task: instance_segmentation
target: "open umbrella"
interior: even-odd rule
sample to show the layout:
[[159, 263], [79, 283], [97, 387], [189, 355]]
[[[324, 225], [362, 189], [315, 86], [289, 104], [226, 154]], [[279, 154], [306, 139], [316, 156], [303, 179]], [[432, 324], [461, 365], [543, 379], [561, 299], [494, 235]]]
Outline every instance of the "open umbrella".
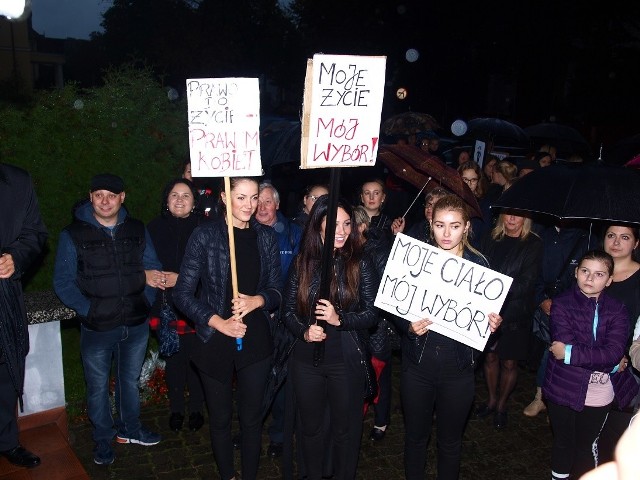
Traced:
[[580, 166], [576, 167], [557, 165], [534, 171], [520, 179], [502, 194], [500, 198], [493, 204], [492, 208], [514, 209], [551, 215], [561, 219], [586, 219], [628, 223], [640, 223], [640, 172], [634, 169], [606, 166]]
[[613, 165], [622, 165], [628, 162], [635, 157], [640, 154], [640, 133], [620, 140], [609, 147], [605, 145], [603, 157], [605, 163]]
[[490, 141], [493, 145], [493, 150], [510, 152], [515, 151], [524, 151], [530, 149], [530, 141], [524, 130], [517, 125], [507, 121], [496, 118], [477, 118], [468, 122], [468, 129], [461, 142], [479, 140]]
[[417, 133], [433, 130], [440, 127], [434, 117], [428, 114], [424, 113], [408, 111], [400, 114], [395, 115], [385, 120], [382, 125], [382, 130], [385, 135], [413, 135]]
[[524, 128], [525, 133], [528, 135], [536, 149], [545, 144], [549, 144], [557, 148], [560, 158], [566, 158], [573, 154], [579, 154], [590, 158], [592, 155], [591, 149], [586, 139], [575, 129], [569, 126], [555, 123], [547, 122], [549, 123], [541, 123]]
[[[444, 187], [453, 193], [459, 196], [470, 206], [472, 215], [482, 217], [482, 212], [474, 195], [456, 170], [444, 164], [439, 158], [429, 154], [417, 147], [408, 145], [383, 145], [379, 147], [378, 157], [395, 175], [420, 189], [427, 185], [425, 190], [429, 191], [438, 186]], [[433, 180], [428, 182], [429, 178]]]
[[277, 119], [269, 122], [265, 122], [261, 127], [260, 138], [261, 156], [262, 164], [264, 168], [286, 163], [300, 163], [301, 129], [301, 122], [298, 120]]

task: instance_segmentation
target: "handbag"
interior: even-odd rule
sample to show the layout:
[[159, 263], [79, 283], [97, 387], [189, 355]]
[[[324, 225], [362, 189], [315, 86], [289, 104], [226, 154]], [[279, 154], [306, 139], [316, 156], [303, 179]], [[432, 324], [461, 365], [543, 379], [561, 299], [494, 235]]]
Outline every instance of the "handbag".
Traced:
[[165, 292], [163, 291], [162, 305], [160, 312], [160, 324], [157, 333], [159, 341], [159, 354], [164, 357], [169, 357], [175, 354], [179, 351], [179, 337], [175, 328], [169, 324], [177, 322], [176, 314], [166, 300]]
[[550, 317], [538, 306], [534, 312], [532, 330], [534, 335], [539, 339], [546, 344], [551, 344], [550, 323]]
[[360, 339], [357, 331], [349, 331], [351, 337], [356, 345], [356, 348], [360, 356], [360, 362], [363, 366], [364, 374], [364, 386], [363, 397], [365, 401], [370, 401], [376, 397], [378, 389], [378, 385], [373, 365], [371, 361], [371, 357], [366, 346], [367, 344]]

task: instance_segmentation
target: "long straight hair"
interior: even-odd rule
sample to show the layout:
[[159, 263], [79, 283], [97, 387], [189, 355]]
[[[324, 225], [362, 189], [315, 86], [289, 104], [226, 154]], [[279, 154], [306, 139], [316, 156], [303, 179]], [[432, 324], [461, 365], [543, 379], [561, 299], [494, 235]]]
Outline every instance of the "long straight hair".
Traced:
[[[468, 208], [466, 204], [459, 196], [451, 194], [440, 198], [435, 204], [433, 208], [432, 218], [435, 218], [436, 213], [439, 211], [452, 211], [460, 213], [465, 224], [469, 223], [469, 227], [462, 239], [463, 249], [468, 250], [485, 259], [484, 255], [470, 244], [469, 238], [472, 233], [472, 228], [470, 224], [470, 216]], [[435, 245], [437, 245], [432, 227], [430, 234], [431, 239]]]
[[[510, 214], [508, 213], [501, 213], [497, 219], [495, 227], [492, 229], [491, 234], [492, 239], [496, 240], [500, 240], [504, 238], [506, 234], [505, 229], [505, 216]], [[532, 219], [528, 217], [524, 217], [524, 222], [522, 230], [519, 239], [522, 240], [526, 239], [532, 232]]]
[[[312, 299], [309, 294], [313, 280], [321, 269], [323, 246], [321, 234], [323, 222], [327, 216], [328, 204], [328, 196], [324, 195], [317, 199], [309, 215], [309, 219], [304, 231], [299, 252], [294, 261], [294, 267], [298, 273], [298, 286], [296, 303], [299, 315], [307, 315], [310, 311]], [[359, 265], [362, 253], [362, 249], [352, 207], [345, 201], [341, 199], [338, 202], [338, 207], [344, 210], [351, 219], [351, 231], [343, 247], [335, 251], [335, 256], [343, 258], [345, 278], [341, 280], [343, 288], [341, 289], [342, 297], [338, 297], [338, 285], [336, 279], [336, 275], [332, 275], [330, 286], [330, 300], [334, 306], [338, 306], [338, 299], [342, 302], [342, 308], [354, 305], [358, 302], [359, 292], [360, 269]], [[325, 239], [325, 241], [333, 241], [333, 239]]]

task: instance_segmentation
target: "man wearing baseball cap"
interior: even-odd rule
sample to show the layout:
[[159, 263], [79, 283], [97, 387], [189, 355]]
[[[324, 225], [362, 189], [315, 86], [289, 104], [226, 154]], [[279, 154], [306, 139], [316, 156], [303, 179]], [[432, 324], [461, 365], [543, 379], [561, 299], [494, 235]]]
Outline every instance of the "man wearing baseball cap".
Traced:
[[[138, 381], [145, 355], [149, 334], [147, 316], [157, 288], [163, 288], [161, 266], [144, 224], [129, 216], [123, 205], [125, 198], [125, 186], [121, 177], [108, 173], [93, 176], [90, 185], [89, 200], [77, 206], [74, 212], [74, 221], [61, 232], [54, 270], [54, 290], [64, 304], [76, 311], [81, 324], [81, 353], [87, 390], [88, 415], [94, 427], [93, 437], [95, 442], [94, 457], [95, 464], [108, 465], [114, 462], [112, 442], [115, 435], [117, 443], [134, 443], [145, 446], [155, 445], [161, 440], [161, 436], [141, 426]], [[114, 425], [109, 398], [109, 379], [112, 363], [115, 362], [115, 400], [119, 416]]]

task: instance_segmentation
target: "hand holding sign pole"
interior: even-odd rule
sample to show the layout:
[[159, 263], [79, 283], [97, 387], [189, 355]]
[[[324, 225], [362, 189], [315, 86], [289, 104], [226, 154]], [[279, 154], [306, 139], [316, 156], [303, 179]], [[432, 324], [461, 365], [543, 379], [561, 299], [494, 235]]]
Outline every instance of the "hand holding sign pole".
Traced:
[[[386, 57], [371, 57], [328, 55], [314, 55], [314, 60], [308, 59], [305, 83], [302, 123], [301, 156], [301, 169], [331, 167], [325, 237], [322, 256], [319, 295], [318, 299], [330, 299], [330, 280], [334, 274], [333, 267], [335, 227], [340, 184], [340, 167], [371, 166], [375, 164], [378, 145], [380, 120], [384, 90]], [[314, 347], [313, 364], [318, 367], [324, 355], [324, 342], [317, 342]], [[314, 318], [315, 323], [324, 322]]]
[[[228, 233], [233, 299], [237, 298], [239, 294], [232, 217], [230, 187], [230, 176], [260, 176], [262, 172], [259, 139], [259, 84], [257, 78], [203, 78], [187, 80], [189, 140], [192, 175], [196, 177], [224, 177], [226, 201], [226, 213]], [[242, 338], [236, 338], [237, 351], [243, 350]]]

